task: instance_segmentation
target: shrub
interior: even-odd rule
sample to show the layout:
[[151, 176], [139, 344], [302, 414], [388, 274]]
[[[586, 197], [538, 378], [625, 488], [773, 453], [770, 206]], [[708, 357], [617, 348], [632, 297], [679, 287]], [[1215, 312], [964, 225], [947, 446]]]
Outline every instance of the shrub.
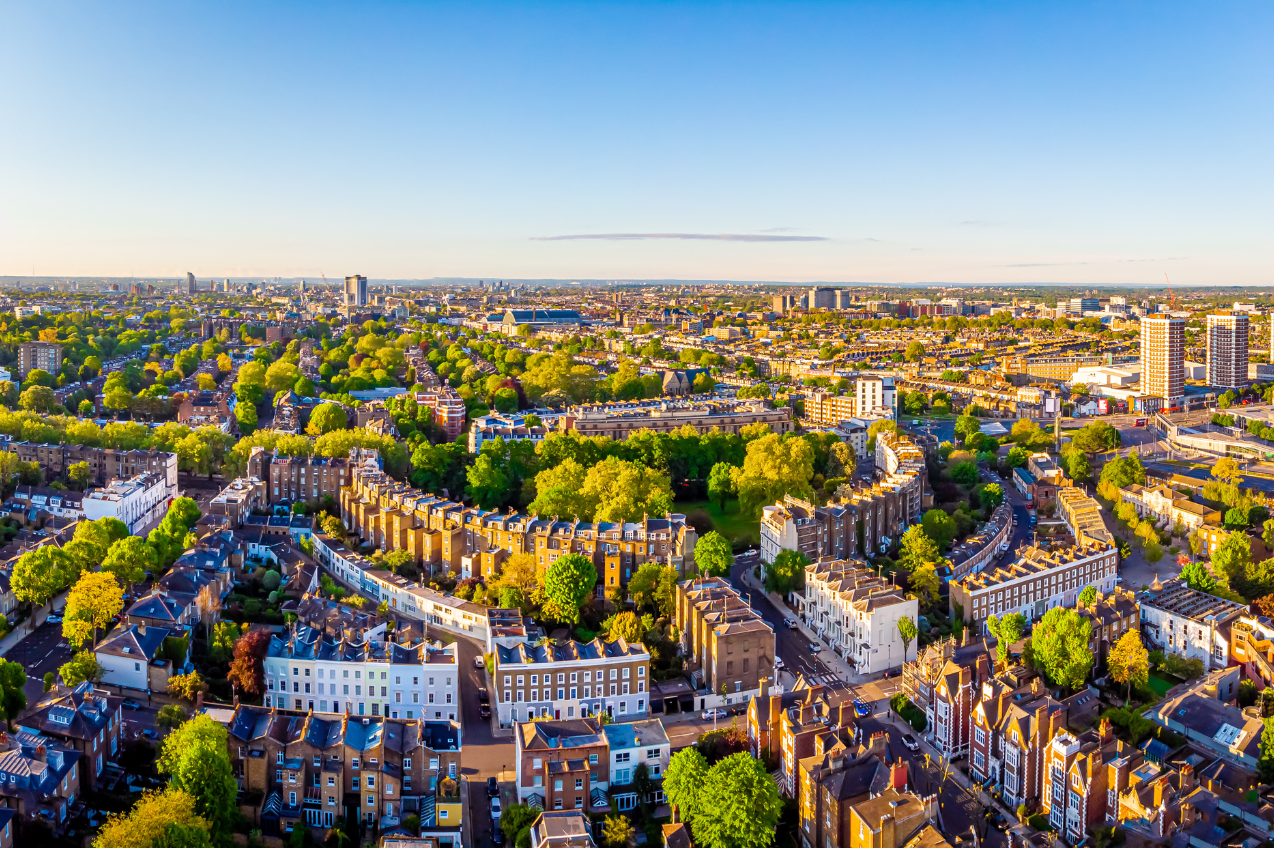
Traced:
[[272, 570], [267, 570], [262, 579], [262, 585], [265, 590], [269, 591], [273, 591], [278, 589], [281, 583], [281, 576], [279, 572]]

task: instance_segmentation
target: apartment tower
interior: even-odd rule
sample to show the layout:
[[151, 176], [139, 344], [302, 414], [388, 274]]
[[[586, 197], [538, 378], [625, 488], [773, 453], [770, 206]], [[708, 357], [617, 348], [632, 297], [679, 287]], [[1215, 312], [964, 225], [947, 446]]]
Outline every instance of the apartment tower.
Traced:
[[40, 369], [55, 376], [61, 371], [63, 354], [63, 349], [61, 343], [47, 342], [26, 342], [19, 345], [19, 369], [20, 379], [24, 381], [32, 370]]
[[1143, 394], [1163, 399], [1163, 409], [1182, 408], [1184, 395], [1184, 319], [1171, 317], [1165, 314], [1143, 316], [1141, 323], [1141, 381]]
[[1247, 313], [1230, 310], [1223, 310], [1207, 316], [1207, 381], [1212, 387], [1236, 388], [1247, 385], [1249, 350], [1248, 344], [1249, 318]]
[[360, 275], [354, 275], [344, 278], [344, 304], [348, 306], [356, 306], [360, 307], [368, 305], [368, 290], [367, 277]]

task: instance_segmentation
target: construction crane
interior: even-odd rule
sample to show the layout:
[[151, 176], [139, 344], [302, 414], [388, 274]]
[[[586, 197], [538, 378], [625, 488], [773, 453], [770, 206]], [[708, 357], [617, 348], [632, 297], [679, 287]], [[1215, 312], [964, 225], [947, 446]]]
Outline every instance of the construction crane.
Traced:
[[1175, 310], [1175, 298], [1167, 272], [1165, 272], [1165, 279], [1167, 283], [1170, 305], [1170, 310]]

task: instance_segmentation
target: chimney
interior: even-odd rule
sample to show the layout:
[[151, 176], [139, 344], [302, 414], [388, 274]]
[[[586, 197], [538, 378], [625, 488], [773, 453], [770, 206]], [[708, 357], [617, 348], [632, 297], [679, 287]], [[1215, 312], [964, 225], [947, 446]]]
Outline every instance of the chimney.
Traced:
[[1114, 736], [1111, 724], [1108, 718], [1103, 718], [1099, 726], [1099, 738], [1102, 745], [1107, 744], [1113, 741]]
[[1044, 688], [1042, 678], [1037, 676], [1031, 680], [1031, 695], [1038, 696], [1043, 694]]
[[1165, 792], [1167, 785], [1168, 776], [1164, 775], [1155, 781], [1153, 785], [1153, 807], [1157, 809], [1163, 805], [1165, 800]]
[[905, 792], [908, 778], [908, 767], [905, 760], [900, 759], [890, 766], [890, 778], [889, 783], [890, 787], [900, 792]]
[[987, 655], [983, 654], [979, 654], [976, 660], [976, 679], [979, 685], [985, 683], [989, 678], [989, 668]]
[[144, 636], [146, 632], [146, 626], [144, 620], [139, 620], [135, 628], [137, 636]]
[[1192, 765], [1188, 763], [1182, 765], [1179, 771], [1180, 779], [1179, 778], [1180, 787], [1180, 791], [1183, 796], [1192, 791], [1196, 784], [1196, 781]]

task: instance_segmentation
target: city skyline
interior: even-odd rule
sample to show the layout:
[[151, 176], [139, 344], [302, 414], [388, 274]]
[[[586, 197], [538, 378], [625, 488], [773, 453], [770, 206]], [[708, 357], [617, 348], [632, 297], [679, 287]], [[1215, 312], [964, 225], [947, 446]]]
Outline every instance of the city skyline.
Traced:
[[341, 278], [355, 268], [375, 281], [441, 278], [763, 280], [783, 283], [1159, 285], [1167, 272], [1174, 286], [1268, 284], [1268, 171], [1270, 10], [1245, 6], [987, 7], [787, 4], [738, 7], [339, 5], [316, 10], [296, 4], [177, 10], [143, 4], [65, 15], [33, 3], [0, 12], [13, 41], [0, 91], [15, 130], [0, 139], [0, 156], [13, 164], [0, 207], [0, 275], [181, 277], [192, 268], [216, 269], [211, 276]]

